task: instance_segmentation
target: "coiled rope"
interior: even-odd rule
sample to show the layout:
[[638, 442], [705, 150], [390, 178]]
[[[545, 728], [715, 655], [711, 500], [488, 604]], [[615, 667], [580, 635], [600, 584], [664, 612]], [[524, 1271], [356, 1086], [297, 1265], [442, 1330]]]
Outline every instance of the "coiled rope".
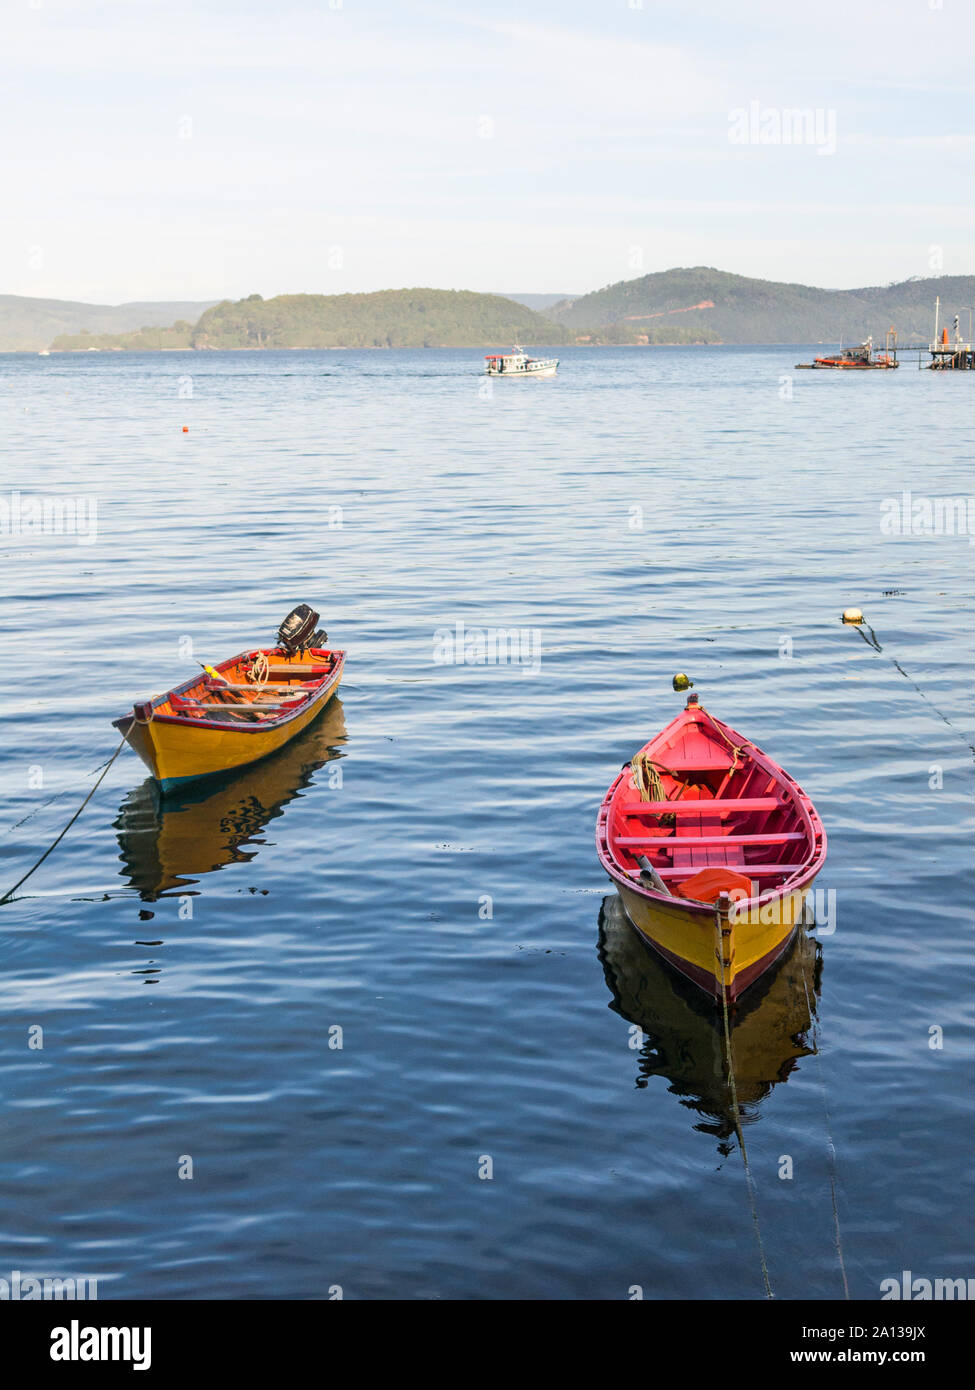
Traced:
[[262, 691], [268, 682], [270, 671], [270, 664], [266, 653], [260, 652], [246, 671], [246, 680], [254, 683], [258, 691]]
[[660, 776], [660, 770], [669, 771], [665, 768], [660, 768], [646, 755], [637, 752], [631, 760], [631, 766], [633, 774], [632, 785], [639, 792], [641, 801], [645, 802], [666, 800]]

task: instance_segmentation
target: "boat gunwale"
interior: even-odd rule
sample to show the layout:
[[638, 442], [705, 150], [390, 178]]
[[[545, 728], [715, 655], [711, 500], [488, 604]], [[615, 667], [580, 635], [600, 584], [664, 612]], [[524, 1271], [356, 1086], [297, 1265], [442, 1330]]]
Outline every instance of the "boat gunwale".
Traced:
[[[199, 685], [201, 677], [194, 675], [179, 685], [153, 697], [149, 703], [153, 712], [148, 723], [162, 722], [190, 729], [251, 734], [276, 730], [311, 709], [339, 683], [344, 668], [345, 650], [315, 648], [308, 650], [326, 654], [335, 659], [335, 664], [327, 679], [310, 694], [290, 708], [271, 719], [229, 724], [224, 720], [176, 714], [156, 714], [154, 710], [167, 702], [172, 695], [179, 695]], [[219, 673], [259, 654], [287, 659], [287, 654], [279, 647], [267, 648], [249, 648], [217, 664], [214, 669]], [[125, 736], [137, 719], [134, 706], [132, 711], [111, 722]]]
[[[732, 912], [735, 917], [808, 887], [821, 870], [827, 851], [826, 831], [812, 801], [793, 777], [760, 748], [699, 706], [697, 712], [706, 714], [722, 733], [730, 737], [760, 767], [772, 776], [788, 795], [792, 806], [798, 811], [810, 838], [812, 849], [806, 862], [776, 886], [733, 904]], [[648, 888], [619, 864], [610, 841], [609, 820], [613, 800], [621, 783], [632, 770], [628, 762], [616, 776], [601, 803], [597, 817], [596, 840], [597, 854], [604, 869], [614, 883], [653, 903], [677, 908], [693, 916], [714, 916], [714, 905]], [[686, 709], [641, 747], [642, 752], [654, 745], [670, 729], [676, 730], [680, 723], [697, 721], [685, 717], [693, 712]], [[706, 806], [719, 806], [723, 797], [704, 801]]]

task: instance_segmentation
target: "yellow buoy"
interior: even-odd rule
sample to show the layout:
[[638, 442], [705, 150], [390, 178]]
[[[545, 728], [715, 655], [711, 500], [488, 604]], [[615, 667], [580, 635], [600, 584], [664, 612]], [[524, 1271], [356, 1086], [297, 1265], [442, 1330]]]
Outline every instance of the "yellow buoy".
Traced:
[[683, 691], [693, 687], [693, 683], [685, 673], [678, 673], [673, 678], [673, 689], [676, 691]]
[[844, 623], [855, 624], [863, 624], [864, 618], [861, 610], [857, 608], [849, 608], [843, 611], [842, 620]]

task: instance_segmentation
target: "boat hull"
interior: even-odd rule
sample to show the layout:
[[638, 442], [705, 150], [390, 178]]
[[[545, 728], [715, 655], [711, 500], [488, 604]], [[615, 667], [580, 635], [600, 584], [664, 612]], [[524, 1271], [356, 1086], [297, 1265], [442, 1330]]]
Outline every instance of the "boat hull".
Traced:
[[[721, 923], [722, 935], [718, 936], [718, 912], [695, 914], [686, 907], [663, 905], [618, 884], [617, 891], [629, 920], [642, 939], [675, 969], [715, 999], [722, 999], [722, 979], [727, 1002], [734, 1002], [777, 961], [789, 945], [802, 918], [808, 888], [793, 891], [763, 908], [747, 909], [740, 918], [732, 914]], [[719, 969], [719, 939], [723, 948], [723, 960]]]
[[192, 779], [185, 787], [164, 792], [156, 780], [148, 777], [127, 793], [115, 824], [124, 874], [146, 902], [184, 889], [204, 876], [256, 856], [265, 842], [265, 830], [311, 782], [317, 772], [338, 756], [346, 737], [342, 701], [334, 696], [321, 716], [277, 753], [227, 775]]
[[869, 362], [848, 362], [824, 360], [818, 360], [810, 364], [797, 364], [797, 366], [808, 367], [815, 369], [848, 370], [888, 370], [897, 368], [900, 363], [879, 361]]
[[253, 763], [275, 752], [304, 730], [320, 715], [339, 688], [344, 665], [343, 653], [339, 657], [333, 673], [309, 701], [287, 717], [279, 720], [233, 726], [201, 720], [193, 722], [156, 713], [145, 723], [132, 714], [114, 722], [165, 792], [199, 779], [226, 773]]
[[815, 1051], [810, 1036], [821, 985], [817, 944], [799, 927], [777, 963], [735, 1011], [733, 1038], [733, 1078], [726, 1068], [726, 1053], [717, 1036], [714, 1012], [707, 999], [648, 947], [626, 917], [618, 894], [605, 898], [599, 915], [599, 952], [616, 1013], [640, 1029], [642, 1046], [636, 1056], [640, 1085], [649, 1076], [666, 1077], [670, 1091], [693, 1113], [695, 1129], [723, 1141], [736, 1134], [736, 1122], [757, 1122], [771, 1093], [788, 1079], [800, 1060]]
[[[489, 359], [484, 375], [506, 379], [545, 378], [555, 377], [561, 359], [516, 359], [496, 357]], [[513, 363], [502, 370], [498, 364], [504, 360]]]

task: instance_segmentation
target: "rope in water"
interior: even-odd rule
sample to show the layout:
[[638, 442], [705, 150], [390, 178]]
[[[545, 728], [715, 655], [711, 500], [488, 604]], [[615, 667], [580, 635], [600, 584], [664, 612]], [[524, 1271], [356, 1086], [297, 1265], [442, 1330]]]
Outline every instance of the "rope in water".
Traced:
[[53, 805], [65, 796], [79, 783], [83, 783], [100, 771], [106, 766], [105, 761], [94, 768], [75, 778], [64, 788], [40, 803], [32, 810], [23, 816], [17, 821], [4, 828], [0, 833], [4, 837], [13, 833], [47, 808]]
[[[60, 842], [85, 808], [125, 745], [126, 739], [124, 734], [116, 750], [102, 767], [100, 775], [78, 808], [52, 843], [31, 867], [0, 899], [0, 907], [8, 902], [16, 891], [43, 863]], [[255, 688], [258, 694], [264, 689], [269, 677], [269, 665], [267, 657], [262, 653], [252, 666], [248, 674], [250, 679], [256, 682]], [[58, 798], [51, 798], [49, 804]], [[149, 722], [139, 721], [136, 715], [136, 722]]]
[[117, 748], [102, 770], [100, 775], [78, 808], [52, 843], [32, 866], [0, 899], [0, 905], [7, 903], [21, 886], [41, 865], [56, 847], [70, 828], [82, 813], [125, 745], [126, 739], [124, 734]]
[[[868, 646], [880, 654], [886, 655], [898, 672], [910, 683], [925, 702], [938, 716], [959, 738], [971, 753], [975, 754], [975, 745], [970, 742], [968, 738], [929, 697], [917, 682], [895, 657], [885, 652], [872, 627], [866, 623], [861, 624], [851, 624]], [[864, 626], [870, 632], [869, 638], [863, 630]]]
[[835, 1243], [843, 1285], [845, 1299], [849, 1301], [850, 1295], [843, 1251], [838, 1209], [836, 1182], [836, 1151], [831, 1131], [830, 1118], [825, 1081], [819, 1047], [819, 1038], [807, 984], [804, 964], [800, 957], [800, 970], [808, 1012], [813, 1031], [814, 1050], [817, 1060], [817, 1068], [823, 1103], [825, 1131], [830, 1158], [829, 1165], [829, 1178], [835, 1234]]
[[774, 1294], [771, 1285], [758, 1214], [754, 1184], [742, 1128], [733, 1060], [726, 988], [724, 978], [724, 969], [721, 928], [722, 916], [720, 909], [716, 909], [715, 916], [716, 938], [716, 972], [720, 981], [725, 1048], [734, 1125], [743, 1162], [754, 1228], [757, 1242], [766, 1297], [773, 1300]]

